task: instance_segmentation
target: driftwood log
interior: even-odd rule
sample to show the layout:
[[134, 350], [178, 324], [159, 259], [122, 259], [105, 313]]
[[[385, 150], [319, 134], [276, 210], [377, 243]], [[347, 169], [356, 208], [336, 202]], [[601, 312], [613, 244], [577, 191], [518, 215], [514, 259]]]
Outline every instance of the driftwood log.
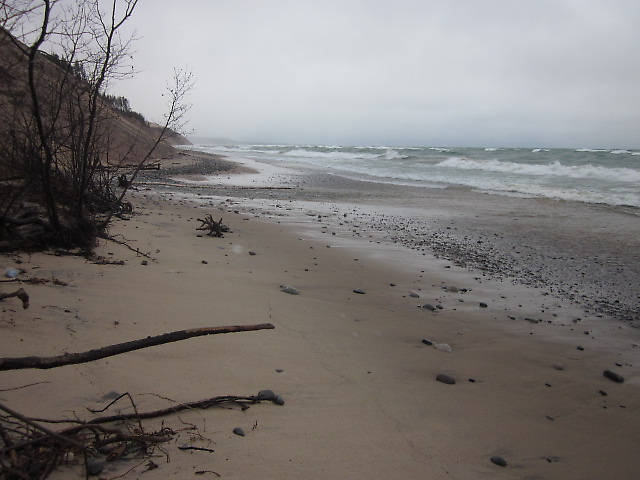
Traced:
[[23, 288], [21, 288], [11, 293], [0, 293], [0, 301], [8, 298], [17, 297], [22, 301], [23, 309], [27, 309], [29, 306], [29, 296]]
[[66, 354], [49, 357], [30, 356], [26, 357], [6, 357], [0, 358], [0, 371], [32, 368], [41, 369], [48, 369], [73, 364], [85, 363], [112, 356], [149, 347], [183, 340], [194, 337], [209, 335], [250, 331], [276, 328], [271, 323], [263, 324], [210, 327], [182, 330], [108, 346], [83, 352]]

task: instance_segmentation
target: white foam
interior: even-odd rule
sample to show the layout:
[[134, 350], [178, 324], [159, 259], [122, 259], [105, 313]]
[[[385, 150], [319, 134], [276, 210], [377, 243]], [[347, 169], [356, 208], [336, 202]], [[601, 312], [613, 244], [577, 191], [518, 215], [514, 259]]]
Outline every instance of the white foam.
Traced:
[[566, 166], [557, 161], [549, 164], [526, 164], [494, 160], [475, 160], [455, 157], [451, 157], [435, 165], [439, 167], [466, 170], [478, 170], [492, 172], [512, 173], [522, 175], [548, 176], [578, 178], [585, 178], [600, 179], [619, 182], [640, 182], [640, 171], [627, 168], [608, 168], [589, 164], [578, 166]]

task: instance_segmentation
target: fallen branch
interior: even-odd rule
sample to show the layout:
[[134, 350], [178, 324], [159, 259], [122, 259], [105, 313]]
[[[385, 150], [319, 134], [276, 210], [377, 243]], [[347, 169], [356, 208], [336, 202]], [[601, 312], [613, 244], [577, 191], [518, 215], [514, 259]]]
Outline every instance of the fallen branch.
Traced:
[[11, 293], [3, 294], [5, 293], [0, 293], [0, 301], [1, 301], [7, 298], [18, 297], [22, 301], [23, 309], [27, 309], [29, 306], [29, 296], [23, 288], [21, 288], [16, 291]]
[[182, 330], [108, 346], [83, 352], [66, 354], [49, 357], [30, 356], [26, 357], [8, 357], [0, 358], [0, 371], [31, 368], [44, 369], [54, 368], [66, 365], [84, 363], [136, 350], [158, 345], [184, 340], [189, 338], [208, 335], [241, 332], [276, 328], [271, 324], [265, 324], [210, 327]]

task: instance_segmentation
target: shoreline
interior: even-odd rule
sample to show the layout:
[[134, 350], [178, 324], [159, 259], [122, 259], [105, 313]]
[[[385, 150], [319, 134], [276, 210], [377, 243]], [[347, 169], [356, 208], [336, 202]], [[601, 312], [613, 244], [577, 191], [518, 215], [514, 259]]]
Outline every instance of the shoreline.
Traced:
[[[455, 188], [433, 189], [366, 182], [304, 170], [272, 171], [268, 165], [250, 160], [251, 169], [267, 166], [267, 174], [248, 175], [236, 185], [255, 186], [255, 193], [233, 185], [237, 177], [225, 177], [221, 183], [214, 177], [208, 177], [209, 182], [189, 181], [176, 188], [184, 192], [245, 199], [253, 201], [261, 199], [279, 201], [284, 206], [291, 200], [303, 205], [314, 202], [323, 215], [327, 228], [338, 234], [360, 238], [372, 235], [380, 241], [401, 245], [420, 254], [431, 254], [491, 275], [497, 278], [509, 279], [524, 285], [546, 288], [549, 294], [582, 305], [586, 312], [617, 318], [640, 328], [640, 298], [634, 286], [640, 283], [640, 222], [628, 221], [626, 209], [564, 201], [499, 196]], [[340, 218], [330, 214], [332, 209], [351, 210], [352, 205], [357, 208], [358, 232], [345, 231]], [[268, 190], [259, 187], [272, 184], [282, 187]], [[225, 157], [232, 162], [240, 159]]]
[[[44, 253], [3, 256], [6, 265], [27, 270], [25, 274], [65, 281], [68, 285], [28, 285], [32, 306], [23, 311], [8, 299], [3, 304], [1, 348], [6, 356], [55, 354], [82, 350], [179, 329], [216, 325], [271, 322], [276, 330], [195, 339], [45, 372], [30, 370], [2, 373], [2, 389], [38, 382], [50, 382], [0, 394], [4, 402], [34, 417], [88, 417], [85, 407], [103, 406], [112, 392], [131, 392], [140, 411], [166, 407], [172, 404], [227, 394], [247, 395], [268, 387], [284, 397], [286, 405], [259, 404], [246, 411], [221, 409], [199, 410], [143, 423], [150, 430], [167, 425], [180, 432], [166, 448], [172, 462], [157, 457], [158, 468], [144, 473], [144, 478], [193, 478], [193, 471], [213, 470], [224, 478], [424, 478], [441, 479], [514, 478], [579, 479], [592, 477], [633, 479], [640, 466], [635, 454], [640, 446], [640, 331], [620, 322], [604, 322], [593, 314], [574, 324], [579, 309], [537, 290], [490, 277], [367, 235], [356, 213], [337, 209], [335, 202], [300, 204], [278, 200], [286, 191], [236, 190], [246, 195], [188, 195], [159, 188], [144, 187], [132, 193], [133, 216], [115, 222], [110, 233], [155, 257], [150, 261], [113, 242], [100, 241], [97, 253], [125, 265], [96, 265], [78, 257], [60, 257]], [[232, 227], [223, 239], [197, 235], [197, 218], [210, 213]], [[106, 462], [103, 477], [124, 474], [135, 462]], [[79, 467], [66, 467], [51, 478], [84, 478]], [[334, 235], [325, 215], [346, 219], [351, 221]], [[624, 384], [616, 384], [601, 375], [608, 368], [625, 376]], [[215, 454], [177, 450], [183, 444], [215, 449]], [[435, 381], [438, 373], [455, 377], [455, 386]], [[488, 459], [496, 455], [506, 458], [508, 467], [498, 467]], [[279, 285], [292, 285], [300, 295], [284, 294]], [[246, 196], [268, 195], [253, 205]], [[418, 306], [428, 303], [444, 307], [433, 311]], [[452, 352], [423, 343], [448, 344]], [[231, 431], [241, 426], [247, 434], [240, 438]], [[142, 464], [133, 471], [139, 475], [146, 469]]]

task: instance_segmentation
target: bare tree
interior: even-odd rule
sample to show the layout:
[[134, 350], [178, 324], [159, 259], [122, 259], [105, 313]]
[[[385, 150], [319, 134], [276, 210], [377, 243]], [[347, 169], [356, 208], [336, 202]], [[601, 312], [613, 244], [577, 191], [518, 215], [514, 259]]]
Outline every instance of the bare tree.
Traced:
[[[188, 106], [184, 99], [192, 84], [191, 74], [176, 69], [168, 94], [169, 102], [163, 125], [154, 141], [148, 142], [146, 151], [141, 151], [134, 135], [129, 145], [116, 145], [114, 121], [117, 115], [106, 95], [110, 81], [131, 75], [133, 70], [130, 53], [133, 37], [121, 35], [123, 27], [133, 14], [139, 0], [77, 0], [73, 2], [57, 0], [0, 0], [0, 26], [5, 28], [3, 43], [9, 41], [23, 61], [22, 68], [13, 69], [15, 74], [27, 77], [24, 91], [13, 94], [16, 105], [3, 115], [10, 121], [6, 131], [0, 133], [4, 140], [5, 158], [13, 158], [12, 166], [20, 165], [23, 184], [39, 190], [41, 203], [46, 209], [46, 236], [49, 243], [90, 246], [96, 235], [106, 227], [122, 204], [127, 189], [116, 195], [112, 187], [114, 178], [107, 167], [128, 161], [135, 155], [133, 178], [169, 132], [182, 124]], [[0, 212], [0, 222], [11, 226], [10, 208]]]

